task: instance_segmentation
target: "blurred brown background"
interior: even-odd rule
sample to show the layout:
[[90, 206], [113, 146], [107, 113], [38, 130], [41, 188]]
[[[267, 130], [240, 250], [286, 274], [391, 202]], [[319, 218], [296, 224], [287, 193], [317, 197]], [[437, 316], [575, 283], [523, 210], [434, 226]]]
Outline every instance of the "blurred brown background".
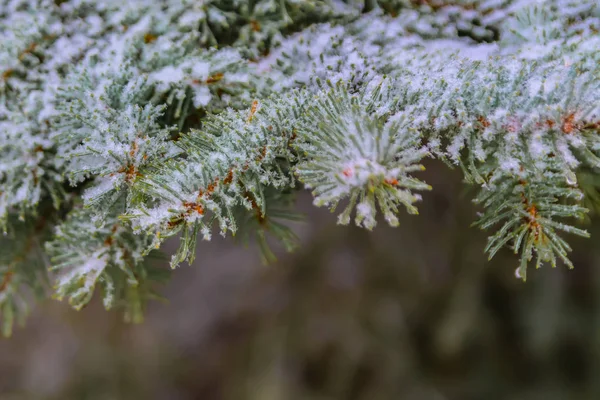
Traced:
[[527, 284], [513, 277], [518, 261], [508, 248], [490, 263], [483, 253], [487, 234], [469, 226], [477, 216], [459, 173], [434, 162], [422, 176], [435, 190], [424, 194], [419, 216], [402, 215], [400, 228], [392, 229], [381, 222], [374, 232], [336, 225], [336, 216], [312, 206], [309, 192], [301, 192], [297, 207], [307, 214], [306, 222], [295, 227], [303, 246], [293, 254], [281, 254], [277, 264], [262, 266], [256, 247], [245, 248], [220, 238], [199, 244], [196, 264], [175, 270], [170, 283], [161, 290], [170, 303], [152, 302], [143, 325], [125, 325], [118, 313], [104, 311], [97, 301], [79, 313], [54, 300], [38, 305], [24, 329], [17, 329], [12, 339], [0, 341], [0, 400], [44, 399], [109, 400], [134, 399], [179, 400], [374, 399], [512, 399], [600, 399], [600, 272], [597, 267], [600, 251], [595, 244], [600, 236], [599, 224], [589, 226], [593, 239], [570, 238], [576, 270], [570, 271], [563, 267], [529, 271]]

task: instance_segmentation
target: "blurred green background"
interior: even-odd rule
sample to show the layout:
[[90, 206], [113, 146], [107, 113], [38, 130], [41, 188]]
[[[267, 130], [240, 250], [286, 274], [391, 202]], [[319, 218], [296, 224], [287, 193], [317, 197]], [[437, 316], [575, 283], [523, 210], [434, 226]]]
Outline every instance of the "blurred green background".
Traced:
[[81, 312], [72, 311], [67, 304], [50, 301], [38, 305], [25, 328], [16, 330], [12, 339], [0, 341], [0, 400], [77, 400], [166, 399], [171, 400], [382, 399], [528, 399], [600, 399], [600, 272], [597, 267], [600, 251], [595, 244], [600, 236], [599, 223], [588, 226], [593, 239], [572, 238], [574, 270], [547, 267], [529, 272], [527, 284], [514, 277], [517, 259], [507, 248], [489, 263], [483, 251], [488, 234], [470, 226], [477, 212], [458, 172], [432, 162], [421, 176], [435, 189], [424, 195], [419, 216], [402, 215], [400, 228], [392, 229], [382, 223], [371, 233], [357, 228], [336, 226], [336, 216], [312, 206], [309, 192], [301, 192], [297, 207], [307, 215], [306, 222], [295, 227], [303, 245], [293, 254], [280, 253], [278, 263], [262, 266], [256, 248], [243, 248], [228, 238], [199, 243], [196, 264], [176, 269], [169, 284], [160, 290], [170, 303], [150, 303], [144, 324], [126, 325], [117, 313], [105, 312], [97, 301]]

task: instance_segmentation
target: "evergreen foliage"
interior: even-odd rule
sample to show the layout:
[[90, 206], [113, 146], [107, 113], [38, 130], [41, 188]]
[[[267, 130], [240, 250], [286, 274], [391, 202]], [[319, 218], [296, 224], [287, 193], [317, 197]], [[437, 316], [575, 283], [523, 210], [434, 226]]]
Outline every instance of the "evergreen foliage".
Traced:
[[293, 249], [296, 237], [283, 221], [299, 219], [293, 208], [294, 192], [302, 187], [312, 190], [316, 206], [345, 206], [337, 221], [373, 229], [379, 212], [390, 225], [397, 226], [404, 210], [416, 215], [415, 203], [431, 188], [418, 178], [423, 158], [435, 158], [463, 171], [466, 183], [478, 187], [476, 201], [483, 212], [477, 226], [492, 230], [487, 250], [490, 256], [509, 245], [520, 258], [517, 276], [525, 279], [529, 262], [572, 265], [563, 233], [588, 236], [586, 231], [574, 225], [598, 205], [597, 170], [600, 165], [600, 7], [594, 0], [363, 0], [163, 0], [154, 2], [1, 0], [0, 11], [0, 222], [6, 235], [0, 241], [0, 318], [5, 335], [26, 312], [28, 291], [47, 295], [49, 278], [56, 298], [66, 298], [79, 310], [99, 291], [106, 307], [121, 306], [130, 320], [140, 321], [145, 300], [156, 296], [153, 285], [165, 278], [161, 270], [149, 265], [146, 258], [168, 238], [180, 235], [180, 249], [171, 257], [171, 267], [193, 260], [197, 239], [209, 240], [216, 229], [221, 234], [256, 235], [266, 260], [274, 258], [264, 239], [269, 233]]

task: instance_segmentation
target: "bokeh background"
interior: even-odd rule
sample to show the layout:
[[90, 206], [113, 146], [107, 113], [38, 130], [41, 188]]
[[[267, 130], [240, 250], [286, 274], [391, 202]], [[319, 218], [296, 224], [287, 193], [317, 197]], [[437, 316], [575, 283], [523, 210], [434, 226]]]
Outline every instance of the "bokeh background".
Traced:
[[600, 250], [596, 244], [600, 234], [599, 223], [588, 225], [593, 239], [572, 238], [575, 270], [547, 267], [529, 272], [527, 284], [514, 277], [517, 259], [507, 248], [489, 263], [483, 252], [488, 234], [470, 226], [478, 211], [471, 201], [473, 195], [461, 181], [460, 173], [433, 162], [421, 176], [435, 189], [424, 195], [419, 216], [402, 215], [400, 228], [392, 229], [381, 222], [373, 232], [336, 225], [336, 216], [312, 206], [309, 192], [300, 192], [297, 208], [306, 214], [306, 222], [294, 225], [302, 246], [292, 255], [279, 251], [279, 262], [266, 266], [261, 263], [257, 247], [242, 247], [230, 239], [215, 238], [212, 242], [199, 242], [196, 263], [174, 270], [171, 281], [160, 290], [170, 302], [151, 302], [143, 325], [126, 325], [118, 313], [104, 311], [97, 301], [78, 313], [65, 304], [50, 300], [37, 306], [23, 329], [17, 329], [11, 339], [0, 341], [0, 400], [112, 400], [147, 399], [166, 400], [391, 399], [423, 400], [466, 399], [509, 399], [513, 400], [600, 399]]

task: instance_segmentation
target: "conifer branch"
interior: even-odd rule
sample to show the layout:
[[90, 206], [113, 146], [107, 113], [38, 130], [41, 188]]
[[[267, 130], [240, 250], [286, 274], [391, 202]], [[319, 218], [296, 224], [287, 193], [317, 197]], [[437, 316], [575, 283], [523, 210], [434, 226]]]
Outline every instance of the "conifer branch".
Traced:
[[600, 7], [590, 0], [493, 1], [331, 0], [184, 1], [174, 0], [120, 2], [21, 0], [0, 5], [0, 198], [0, 225], [7, 235], [0, 239], [0, 310], [5, 334], [25, 308], [26, 288], [42, 293], [49, 255], [53, 257], [51, 277], [56, 283], [55, 294], [80, 309], [99, 291], [106, 307], [124, 307], [129, 320], [140, 320], [145, 299], [154, 297], [153, 284], [162, 274], [144, 261], [166, 238], [180, 235], [181, 245], [170, 261], [173, 267], [194, 259], [197, 238], [210, 239], [213, 232], [256, 238], [266, 260], [274, 258], [265, 238], [275, 236], [290, 250], [297, 243], [285, 220], [298, 220], [292, 201], [301, 184], [312, 191], [316, 204], [333, 208], [348, 201], [337, 221], [347, 225], [355, 211], [355, 223], [372, 230], [380, 212], [392, 227], [400, 222], [401, 207], [414, 214], [421, 191], [431, 188], [417, 178], [423, 157], [433, 157], [461, 170], [466, 182], [480, 189], [476, 200], [483, 212], [477, 226], [492, 230], [487, 249], [490, 258], [509, 245], [520, 257], [518, 276], [524, 279], [529, 262], [572, 265], [562, 232], [588, 236], [576, 223], [598, 199], [596, 176], [600, 167]]
[[[57, 226], [53, 241], [46, 242], [46, 248], [52, 263], [50, 270], [56, 277], [54, 285], [54, 297], [61, 301], [65, 296], [76, 310], [86, 306], [99, 286], [104, 308], [109, 309], [116, 307], [125, 309], [125, 316], [127, 320], [142, 321], [145, 299], [158, 297], [154, 291], [153, 284], [164, 280], [164, 273], [148, 264], [148, 260], [144, 260], [143, 253], [148, 246], [149, 238], [133, 234], [128, 226], [117, 219], [118, 212], [108, 215], [102, 226], [91, 223], [92, 215], [89, 209], [80, 209], [74, 208], [63, 224]], [[83, 238], [79, 236], [82, 231], [93, 232], [90, 236]]]

